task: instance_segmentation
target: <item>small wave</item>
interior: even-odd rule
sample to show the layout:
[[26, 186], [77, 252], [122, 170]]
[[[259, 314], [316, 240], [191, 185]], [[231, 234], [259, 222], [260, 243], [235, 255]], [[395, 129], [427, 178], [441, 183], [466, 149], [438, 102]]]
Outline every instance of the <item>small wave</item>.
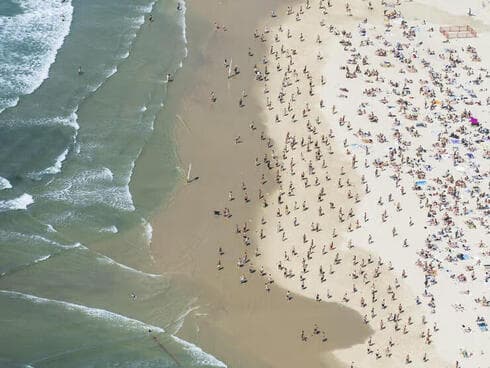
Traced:
[[86, 189], [80, 186], [76, 186], [72, 183], [68, 183], [66, 188], [60, 190], [47, 193], [40, 196], [44, 199], [69, 203], [81, 208], [88, 207], [95, 205], [102, 205], [123, 211], [131, 212], [136, 211], [127, 185], [123, 186], [116, 186], [109, 188], [96, 188]]
[[146, 5], [141, 5], [135, 6], [135, 8], [136, 10], [145, 14], [149, 14], [152, 10], [154, 5], [156, 2], [157, 1], [152, 1], [152, 2]]
[[205, 353], [202, 349], [195, 345], [179, 338], [175, 336], [171, 336], [174, 340], [182, 345], [186, 351], [190, 353], [190, 354], [197, 364], [214, 366], [215, 367], [221, 367], [225, 368], [228, 366], [216, 358], [209, 354]]
[[99, 253], [96, 253], [100, 256], [96, 259], [100, 262], [115, 265], [121, 268], [134, 273], [148, 277], [155, 278], [161, 277], [161, 275], [148, 273], [135, 269], [126, 265], [120, 263], [106, 256]]
[[98, 83], [94, 85], [90, 86], [87, 87], [91, 93], [94, 93], [95, 92], [104, 84], [105, 80], [103, 81]]
[[97, 169], [78, 172], [73, 176], [63, 178], [61, 183], [64, 187], [52, 191], [41, 195], [40, 198], [70, 203], [80, 207], [85, 207], [102, 204], [117, 209], [130, 212], [135, 211], [135, 209], [129, 188], [129, 184], [134, 166], [134, 161], [130, 164], [128, 176], [119, 179], [114, 183], [114, 176], [111, 170], [105, 167]]
[[29, 239], [43, 238], [41, 239], [52, 244], [56, 244], [61, 249], [56, 251], [55, 253], [42, 256], [27, 263], [17, 265], [1, 273], [0, 277], [4, 277], [20, 271], [48, 260], [63, 253], [65, 251], [70, 249], [81, 248], [87, 250], [89, 249], [78, 243], [74, 245], [70, 245], [66, 246], [48, 240], [39, 236], [30, 236]]
[[29, 364], [20, 363], [6, 358], [0, 357], [0, 367], [17, 368], [35, 368], [35, 367]]
[[58, 242], [59, 246], [60, 246], [65, 249], [76, 249], [87, 250], [89, 249], [82, 244], [77, 242], [77, 243], [67, 245], [59, 244]]
[[[66, 249], [74, 249], [79, 248], [85, 250], [89, 249], [80, 243], [68, 244], [62, 244], [55, 241], [49, 239], [43, 236], [35, 234], [22, 233], [9, 231], [4, 231], [0, 230], [0, 238], [3, 241], [7, 241], [14, 242], [20, 240], [24, 241], [30, 244], [37, 242], [54, 246], [57, 248]], [[52, 228], [52, 225], [45, 225], [47, 226]], [[53, 229], [55, 232], [57, 231]]]
[[129, 189], [129, 185], [131, 181], [134, 172], [135, 164], [136, 161], [139, 157], [142, 151], [142, 149], [140, 149], [135, 159], [130, 164], [130, 168], [127, 176], [125, 179], [125, 186], [124, 188], [126, 193], [126, 197], [128, 198], [129, 203], [132, 208], [132, 211], [136, 210], [133, 203], [133, 199], [131, 193]]
[[152, 238], [153, 234], [153, 228], [150, 222], [143, 218], [142, 219], [142, 224], [144, 229], [144, 233], [146, 245], [148, 248], [149, 257], [155, 265], [156, 261], [151, 251]]
[[72, 178], [73, 185], [83, 185], [88, 183], [107, 182], [113, 182], [114, 178], [114, 174], [110, 169], [106, 167], [101, 167], [103, 168], [97, 169], [84, 171]]
[[[118, 67], [119, 66], [115, 65], [106, 71], [106, 72], [102, 79], [102, 80], [97, 81], [97, 83], [90, 85], [87, 87], [91, 93], [95, 92], [103, 85], [115, 74], [118, 72]], [[126, 59], [129, 55], [129, 51], [127, 56], [125, 53], [121, 58], [122, 59]]]
[[54, 233], [58, 231], [51, 225], [49, 224], [46, 224], [47, 230], [49, 232]]
[[0, 17], [0, 45], [5, 57], [0, 64], [0, 85], [2, 85], [2, 95], [0, 95], [0, 112], [17, 104], [19, 96], [30, 94], [36, 90], [49, 75], [49, 70], [56, 58], [57, 53], [69, 32], [71, 24], [73, 11], [71, 1], [47, 0], [18, 0], [19, 5], [22, 9], [22, 12], [11, 17]]
[[113, 173], [109, 168], [105, 167], [104, 166], [103, 170], [105, 177], [111, 181], [115, 180], [114, 179], [114, 177]]
[[0, 97], [0, 113], [9, 108], [16, 107], [20, 99], [19, 97], [12, 98]]
[[[113, 66], [106, 70], [106, 71], [102, 78], [97, 80], [95, 84], [90, 84], [92, 85], [87, 86], [88, 90], [92, 93], [96, 92], [99, 88], [103, 86], [110, 78], [118, 72], [118, 65], [113, 65]], [[129, 55], [129, 51], [126, 51], [119, 57], [121, 61], [122, 60], [126, 59]]]
[[146, 220], [147, 219], [142, 218], [142, 224], [144, 228], [145, 239], [148, 246], [151, 245], [152, 240], [153, 230], [151, 223]]
[[47, 260], [51, 258], [51, 256], [53, 255], [49, 254], [48, 255], [40, 257], [40, 258], [34, 260], [34, 263], [39, 263]]
[[79, 312], [89, 317], [114, 323], [115, 325], [130, 329], [142, 331], [148, 331], [150, 328], [153, 332], [160, 333], [164, 333], [163, 329], [159, 327], [147, 324], [138, 320], [134, 319], [102, 309], [90, 307], [73, 303], [40, 297], [33, 295], [15, 291], [5, 290], [0, 290], [0, 293], [14, 299], [22, 299], [36, 304], [55, 305], [63, 308], [66, 310]]
[[[145, 20], [145, 15], [139, 15], [141, 16], [134, 17], [133, 20], [133, 28], [138, 29], [139, 29], [142, 24], [144, 24]], [[133, 36], [136, 37], [136, 34]]]
[[128, 52], [130, 51], [125, 51], [124, 53], [120, 55], [120, 59], [124, 59], [128, 58], [130, 53]]
[[100, 229], [99, 232], [104, 233], [114, 233], [112, 234], [118, 233], [118, 229], [117, 227], [113, 225], [114, 226], [105, 227]]
[[0, 212], [4, 212], [12, 210], [26, 210], [28, 206], [34, 203], [33, 197], [29, 194], [25, 193], [20, 196], [16, 198], [13, 199], [0, 201]]
[[31, 172], [28, 176], [34, 179], [40, 179], [42, 176], [47, 175], [53, 175], [58, 173], [61, 172], [62, 167], [63, 163], [68, 155], [69, 149], [67, 148], [56, 158], [54, 164], [51, 166], [38, 172], [32, 173]]
[[48, 116], [40, 118], [33, 119], [11, 120], [3, 119], [1, 122], [1, 126], [11, 128], [31, 127], [36, 126], [36, 127], [43, 126], [47, 127], [56, 126], [68, 126], [72, 128], [76, 131], [79, 131], [78, 118], [76, 112], [72, 112], [69, 116]]
[[[188, 42], [187, 40], [186, 25], [186, 12], [187, 10], [185, 1], [182, 1], [182, 11], [181, 9], [182, 14], [181, 21], [182, 31], [182, 35], [185, 45], [187, 46]], [[185, 53], [184, 57], [187, 57], [188, 53], [187, 47], [186, 47], [185, 48]]]
[[105, 79], [108, 79], [115, 74], [118, 70], [117, 66], [115, 66], [109, 70], [107, 74]]
[[8, 189], [12, 188], [12, 186], [11, 184], [7, 179], [0, 176], [0, 190]]
[[[133, 43], [136, 38], [138, 33], [145, 22], [146, 15], [150, 13], [157, 1], [153, 1], [146, 5], [137, 5], [133, 7], [136, 12], [136, 16], [129, 16], [125, 17], [125, 23], [129, 24], [129, 32], [124, 34], [123, 36], [126, 42], [123, 49], [119, 51], [115, 58], [120, 61], [128, 58], [130, 55]], [[102, 79], [88, 86], [88, 90], [92, 93], [96, 92], [99, 88], [107, 82], [112, 76], [118, 72], [117, 60], [115, 65], [111, 67]]]

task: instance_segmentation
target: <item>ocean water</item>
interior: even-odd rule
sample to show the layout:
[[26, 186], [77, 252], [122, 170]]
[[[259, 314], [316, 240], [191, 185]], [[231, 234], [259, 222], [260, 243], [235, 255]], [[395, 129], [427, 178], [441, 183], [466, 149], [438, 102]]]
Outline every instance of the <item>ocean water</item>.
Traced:
[[[173, 336], [176, 326], [195, 301], [191, 294], [169, 277], [156, 273], [151, 267], [153, 260], [148, 250], [152, 234], [150, 219], [152, 212], [162, 204], [174, 187], [179, 175], [172, 138], [172, 121], [156, 127], [157, 118], [164, 108], [167, 90], [166, 75], [178, 72], [187, 53], [185, 35], [185, 6], [178, 11], [176, 0], [1, 0], [0, 6], [0, 367], [212, 367], [225, 365], [195, 346]], [[159, 144], [151, 189], [135, 186], [134, 171], [145, 145], [156, 133]], [[155, 21], [148, 21], [151, 13]]]

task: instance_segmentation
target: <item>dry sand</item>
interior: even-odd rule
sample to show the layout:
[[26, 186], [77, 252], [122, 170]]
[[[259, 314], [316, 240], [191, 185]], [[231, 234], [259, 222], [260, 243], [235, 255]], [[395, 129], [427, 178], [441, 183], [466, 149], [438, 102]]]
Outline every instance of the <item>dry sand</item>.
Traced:
[[[433, 231], [426, 226], [426, 212], [420, 204], [425, 195], [411, 190], [415, 180], [409, 170], [413, 164], [400, 165], [395, 158], [387, 162], [389, 147], [398, 148], [392, 137], [394, 126], [386, 122], [386, 104], [396, 105], [396, 99], [386, 81], [404, 81], [393, 56], [386, 57], [390, 64], [384, 64], [372, 46], [366, 50], [356, 48], [365, 37], [358, 34], [360, 28], [368, 29], [371, 42], [386, 50], [400, 42], [409, 43], [402, 31], [413, 24], [421, 34], [407, 48], [422, 53], [428, 49], [446, 50], [441, 34], [426, 30], [449, 24], [464, 24], [468, 20], [434, 10], [429, 14], [420, 11], [421, 7], [404, 4], [401, 11], [412, 24], [399, 30], [399, 16], [395, 17], [393, 30], [386, 34], [382, 17], [367, 8], [367, 2], [350, 1], [354, 16], [347, 15], [343, 4], [336, 3], [326, 14], [316, 9], [293, 12], [280, 28], [269, 27], [269, 43], [281, 51], [273, 59], [268, 91], [273, 102], [264, 104], [270, 135], [276, 144], [274, 148], [284, 165], [279, 171], [283, 188], [271, 194], [270, 204], [260, 215], [268, 224], [260, 227], [263, 234], [261, 244], [270, 270], [278, 283], [285, 288], [306, 296], [344, 303], [364, 314], [369, 325], [377, 330], [368, 344], [361, 345], [335, 353], [345, 362], [353, 361], [360, 366], [400, 366], [413, 363], [434, 366], [454, 366], [456, 362], [470, 366], [485, 366], [488, 336], [477, 331], [472, 334], [461, 326], [475, 325], [477, 317], [489, 313], [474, 302], [467, 305], [473, 312], [460, 313], [452, 306], [465, 300], [460, 296], [466, 286], [478, 298], [485, 294], [485, 270], [478, 257], [487, 254], [473, 248], [474, 261], [465, 268], [477, 269], [480, 276], [475, 276], [474, 282], [456, 288], [451, 278], [437, 277], [439, 284], [427, 293], [437, 301], [437, 310], [425, 302], [416, 303], [416, 295], [422, 299], [425, 272], [420, 272], [421, 254]], [[415, 150], [420, 144], [430, 152], [434, 139], [433, 132], [422, 129], [419, 133], [413, 126], [404, 137], [413, 144], [407, 147], [404, 154], [417, 156]], [[345, 65], [353, 72], [363, 56], [369, 57], [361, 69], [379, 70], [380, 79], [360, 75], [355, 78], [345, 78]], [[447, 170], [454, 171], [451, 161], [431, 161], [431, 169], [418, 168], [436, 179]], [[488, 224], [482, 222], [480, 233], [470, 233], [466, 239], [475, 245], [488, 240]], [[378, 105], [363, 92], [370, 88], [387, 99]], [[487, 27], [476, 20], [470, 23], [480, 32], [480, 38], [488, 40]], [[368, 156], [363, 152], [367, 142], [359, 133], [358, 128], [371, 133]], [[290, 50], [297, 50], [290, 73], [285, 72]], [[488, 118], [488, 109], [472, 107], [474, 115]], [[370, 123], [366, 112], [359, 114], [359, 108], [381, 118], [380, 122]], [[424, 97], [411, 101], [416, 109], [424, 109]], [[371, 189], [368, 194], [358, 183], [361, 174]], [[480, 169], [488, 183], [488, 164], [483, 159]], [[409, 77], [429, 78], [427, 71], [419, 71], [418, 75], [409, 70]], [[351, 263], [354, 255], [361, 265], [369, 258], [375, 262], [364, 267]], [[442, 70], [446, 62], [432, 58], [436, 70]], [[349, 172], [352, 155], [357, 155], [356, 171]], [[404, 309], [396, 323], [390, 317], [397, 312], [400, 304]], [[396, 186], [391, 178], [406, 171], [409, 175], [401, 177]], [[279, 104], [274, 98], [281, 92], [285, 93], [284, 101]], [[374, 300], [370, 302], [373, 283], [378, 291]], [[308, 94], [308, 75], [313, 83], [312, 94]], [[422, 337], [428, 329], [431, 335], [430, 344]], [[469, 41], [457, 40], [456, 44], [465, 48]], [[477, 68], [478, 64], [468, 58], [465, 63]], [[318, 27], [322, 20], [334, 29]], [[379, 329], [382, 320], [386, 326], [388, 320], [392, 321], [386, 329]], [[378, 139], [379, 133], [388, 138], [384, 144]], [[364, 281], [358, 281], [364, 270], [368, 276]], [[334, 130], [328, 138], [319, 138], [330, 130]], [[397, 293], [393, 301], [388, 285]], [[346, 47], [338, 45], [340, 40], [350, 43]], [[321, 266], [325, 275], [322, 280], [318, 272]], [[319, 203], [318, 195], [323, 189], [325, 194]], [[294, 136], [297, 144], [293, 145], [288, 136]], [[304, 65], [308, 65], [308, 74], [301, 71]], [[381, 164], [375, 172], [375, 158]], [[369, 222], [364, 221], [363, 213], [368, 213]], [[322, 74], [326, 82], [323, 87], [320, 82]], [[387, 262], [393, 265], [393, 269], [387, 271]], [[301, 139], [311, 143], [305, 145], [299, 144]], [[318, 222], [320, 230], [311, 231]], [[336, 113], [332, 113], [331, 105], [336, 105]], [[437, 225], [435, 231], [443, 231], [443, 227]], [[426, 116], [432, 120], [437, 112]], [[304, 201], [308, 209], [300, 209]], [[366, 17], [370, 18], [366, 24], [361, 21]], [[322, 99], [326, 108], [319, 108]], [[396, 345], [389, 346], [390, 337]], [[472, 40], [471, 44], [479, 44], [479, 40]], [[488, 60], [483, 48], [483, 60]], [[298, 87], [303, 94], [293, 92]], [[403, 121], [409, 129], [409, 119]], [[399, 8], [387, 7], [388, 12]], [[429, 22], [423, 24], [421, 15]], [[423, 315], [428, 323], [421, 323]], [[464, 83], [473, 83], [470, 77]], [[319, 206], [326, 215], [320, 215]], [[388, 216], [382, 219], [384, 210]]]

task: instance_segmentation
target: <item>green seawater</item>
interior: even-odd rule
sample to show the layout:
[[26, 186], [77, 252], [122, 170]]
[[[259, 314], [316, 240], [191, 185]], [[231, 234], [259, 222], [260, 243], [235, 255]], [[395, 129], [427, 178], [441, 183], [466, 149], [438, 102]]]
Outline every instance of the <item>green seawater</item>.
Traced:
[[[173, 122], [166, 118], [167, 73], [177, 74], [186, 55], [184, 9], [177, 11], [177, 0], [8, 0], [0, 2], [0, 76], [0, 269], [0, 367], [200, 367], [223, 366], [220, 362], [194, 346], [173, 337], [181, 318], [194, 303], [192, 292], [165, 275], [155, 274], [149, 252], [152, 214], [164, 205], [181, 176], [172, 139]], [[69, 30], [57, 49], [50, 44], [63, 29]], [[49, 75], [38, 73], [44, 66]], [[45, 67], [50, 54], [54, 61]]]

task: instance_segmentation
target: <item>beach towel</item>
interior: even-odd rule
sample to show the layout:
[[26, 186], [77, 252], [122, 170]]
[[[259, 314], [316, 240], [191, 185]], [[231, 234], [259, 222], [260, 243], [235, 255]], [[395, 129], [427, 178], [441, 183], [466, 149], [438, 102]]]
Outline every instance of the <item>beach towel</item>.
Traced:
[[479, 322], [478, 325], [480, 329], [482, 332], [486, 332], [488, 331], [488, 327], [486, 323], [484, 322]]

